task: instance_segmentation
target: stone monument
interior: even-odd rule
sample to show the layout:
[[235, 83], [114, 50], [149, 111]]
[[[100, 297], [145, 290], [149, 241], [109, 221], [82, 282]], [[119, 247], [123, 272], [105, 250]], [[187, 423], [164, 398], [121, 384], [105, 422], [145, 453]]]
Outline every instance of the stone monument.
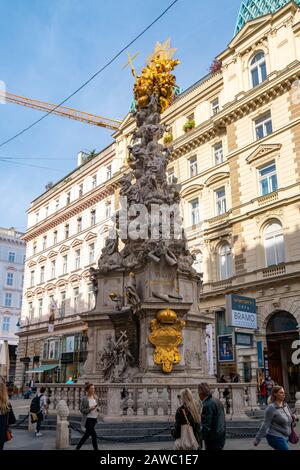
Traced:
[[155, 50], [139, 77], [135, 74], [134, 96], [137, 108], [133, 113], [137, 125], [129, 148], [128, 171], [122, 176], [120, 191], [120, 208], [115, 217], [115, 229], [107, 239], [98, 263], [98, 269], [92, 269], [91, 274], [96, 300], [95, 309], [80, 315], [88, 325], [88, 354], [82, 381], [105, 382], [167, 383], [197, 383], [201, 381], [213, 381], [213, 377], [209, 376], [206, 355], [206, 319], [199, 313], [199, 297], [201, 278], [193, 267], [194, 259], [188, 248], [181, 225], [182, 221], [179, 210], [180, 186], [176, 180], [167, 184], [166, 169], [172, 153], [172, 148], [161, 143], [166, 128], [161, 122], [161, 113], [171, 104], [176, 84], [172, 71], [179, 61], [172, 59], [174, 51], [167, 40], [164, 44], [157, 43]]

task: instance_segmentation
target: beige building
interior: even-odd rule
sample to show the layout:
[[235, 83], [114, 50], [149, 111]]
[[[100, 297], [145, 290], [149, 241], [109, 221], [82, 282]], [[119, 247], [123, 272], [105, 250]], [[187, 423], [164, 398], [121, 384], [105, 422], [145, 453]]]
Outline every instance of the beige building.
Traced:
[[[195, 255], [195, 265], [203, 275], [203, 286], [200, 301], [201, 309], [211, 321], [212, 328], [208, 329], [207, 342], [211, 373], [219, 376], [239, 373], [241, 380], [250, 381], [269, 374], [292, 394], [300, 387], [299, 367], [291, 362], [292, 343], [299, 338], [300, 308], [299, 280], [300, 262], [299, 203], [300, 167], [300, 12], [292, 1], [275, 13], [251, 21], [244, 26], [218, 58], [222, 65], [220, 70], [206, 76], [177, 97], [174, 103], [162, 116], [169, 129], [169, 137], [174, 149], [168, 171], [169, 180], [176, 176], [182, 185], [182, 211], [189, 244]], [[38, 357], [37, 365], [60, 365], [61, 374], [65, 338], [82, 332], [84, 328], [78, 317], [79, 312], [90, 307], [88, 270], [99, 256], [109, 218], [109, 202], [113, 210], [118, 207], [118, 181], [126, 166], [127, 147], [135, 124], [129, 114], [114, 136], [115, 142], [96, 157], [84, 163], [64, 179], [33, 202], [29, 212], [29, 228], [24, 238], [28, 244], [25, 274], [25, 295], [22, 317], [28, 324], [23, 327], [20, 336], [19, 357], [27, 360]], [[257, 299], [258, 327], [245, 336], [243, 346], [235, 345], [235, 334], [225, 323], [226, 296], [230, 293]], [[65, 305], [64, 315], [56, 315], [53, 338], [48, 331], [49, 307], [52, 296], [60, 309]], [[68, 373], [77, 374], [81, 371], [70, 366], [64, 368], [63, 380]], [[233, 356], [223, 357], [219, 348], [232, 348]], [[19, 363], [18, 380], [24, 375], [24, 367]], [[96, 210], [96, 224], [91, 224], [92, 210]], [[87, 254], [94, 243], [94, 261]], [[68, 265], [64, 268], [66, 257]]]

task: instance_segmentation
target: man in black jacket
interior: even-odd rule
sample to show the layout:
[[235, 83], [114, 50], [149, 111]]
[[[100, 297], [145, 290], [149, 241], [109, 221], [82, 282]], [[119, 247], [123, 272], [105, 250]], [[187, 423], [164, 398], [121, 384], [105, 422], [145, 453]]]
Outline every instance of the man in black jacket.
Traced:
[[226, 426], [224, 408], [220, 400], [213, 397], [210, 391], [210, 386], [206, 383], [201, 383], [198, 388], [199, 392], [199, 396], [202, 403], [201, 428], [206, 450], [222, 450], [225, 444]]

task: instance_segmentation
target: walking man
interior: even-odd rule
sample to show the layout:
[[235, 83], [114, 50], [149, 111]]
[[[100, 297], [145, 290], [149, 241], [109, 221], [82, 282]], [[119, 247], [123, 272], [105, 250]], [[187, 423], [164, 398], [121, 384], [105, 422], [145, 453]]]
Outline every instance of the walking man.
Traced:
[[206, 383], [201, 383], [198, 388], [200, 399], [202, 403], [201, 428], [206, 450], [222, 450], [225, 444], [226, 428], [224, 408], [220, 400], [213, 397], [210, 391], [209, 385]]

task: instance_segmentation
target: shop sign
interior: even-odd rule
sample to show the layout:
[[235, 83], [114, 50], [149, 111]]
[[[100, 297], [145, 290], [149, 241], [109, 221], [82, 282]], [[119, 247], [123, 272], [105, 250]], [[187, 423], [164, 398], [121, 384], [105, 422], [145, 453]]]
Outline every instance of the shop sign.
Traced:
[[226, 296], [226, 318], [227, 326], [249, 329], [256, 329], [257, 327], [256, 300], [253, 298], [246, 297], [235, 294], [231, 294]]

